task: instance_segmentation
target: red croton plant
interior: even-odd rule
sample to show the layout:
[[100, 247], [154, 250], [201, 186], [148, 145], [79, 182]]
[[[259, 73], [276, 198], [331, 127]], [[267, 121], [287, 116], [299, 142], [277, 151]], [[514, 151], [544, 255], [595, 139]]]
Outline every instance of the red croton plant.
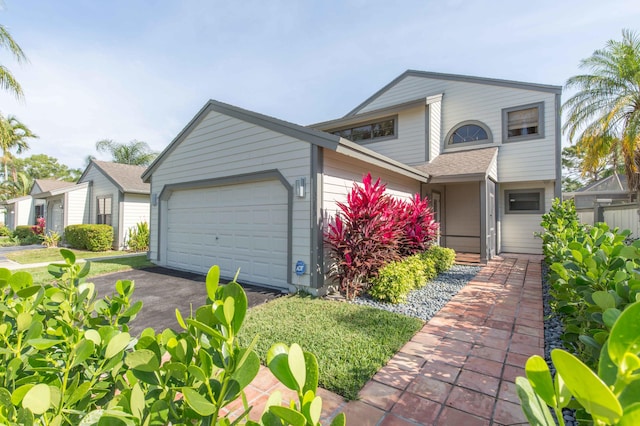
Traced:
[[349, 299], [367, 290], [370, 280], [377, 275], [379, 269], [389, 262], [426, 250], [438, 235], [438, 225], [435, 221], [427, 199], [423, 199], [417, 194], [409, 201], [396, 199], [386, 193], [386, 186], [378, 179], [373, 183], [371, 175], [367, 174], [363, 179], [362, 185], [355, 184], [348, 195], [346, 203], [337, 202], [338, 211], [332, 222], [328, 224], [325, 239], [332, 262], [330, 274], [338, 280], [340, 289]]

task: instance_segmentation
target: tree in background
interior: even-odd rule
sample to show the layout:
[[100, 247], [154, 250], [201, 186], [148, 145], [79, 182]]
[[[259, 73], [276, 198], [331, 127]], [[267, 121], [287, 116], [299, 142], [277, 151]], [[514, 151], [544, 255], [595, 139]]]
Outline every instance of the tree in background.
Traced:
[[622, 41], [609, 40], [604, 49], [597, 50], [588, 58], [581, 61], [580, 68], [587, 69], [589, 73], [572, 77], [567, 81], [566, 88], [577, 89], [577, 93], [567, 100], [563, 106], [567, 118], [562, 130], [568, 133], [571, 142], [575, 142], [583, 159], [582, 166], [584, 171], [613, 155], [621, 154], [630, 190], [640, 191], [640, 153], [638, 146], [640, 139], [640, 39], [637, 34], [629, 30], [622, 30]]
[[27, 126], [22, 123], [14, 116], [10, 115], [5, 117], [0, 113], [0, 149], [2, 149], [3, 177], [3, 181], [6, 181], [8, 177], [8, 164], [12, 161], [13, 157], [12, 150], [19, 154], [29, 149], [27, 139], [38, 137]]
[[149, 146], [146, 142], [135, 140], [130, 141], [129, 143], [123, 144], [115, 142], [112, 140], [107, 139], [96, 142], [96, 150], [99, 152], [107, 152], [111, 154], [113, 162], [125, 164], [148, 166], [156, 157], [158, 153], [151, 150]]
[[19, 173], [23, 173], [29, 177], [32, 181], [36, 179], [54, 179], [72, 182], [77, 181], [82, 174], [82, 170], [69, 168], [68, 166], [60, 163], [58, 159], [44, 154], [35, 154], [25, 158], [15, 158], [11, 163], [11, 168], [12, 174]]
[[[15, 41], [7, 29], [2, 25], [0, 25], [0, 48], [7, 49], [18, 62], [22, 62], [28, 60], [20, 47]], [[23, 98], [23, 91], [20, 85], [9, 70], [4, 66], [0, 64], [0, 87], [3, 89], [13, 93], [18, 98]]]
[[28, 195], [32, 185], [32, 180], [24, 173], [17, 173], [0, 183], [0, 199], [5, 200], [19, 197]]
[[578, 145], [571, 145], [562, 149], [562, 166], [563, 170], [562, 185], [563, 192], [571, 192], [576, 190], [583, 186], [607, 177], [616, 172], [621, 174], [625, 174], [624, 165], [621, 161], [619, 153], [615, 151], [603, 158], [597, 158], [595, 162], [593, 158], [587, 158]]

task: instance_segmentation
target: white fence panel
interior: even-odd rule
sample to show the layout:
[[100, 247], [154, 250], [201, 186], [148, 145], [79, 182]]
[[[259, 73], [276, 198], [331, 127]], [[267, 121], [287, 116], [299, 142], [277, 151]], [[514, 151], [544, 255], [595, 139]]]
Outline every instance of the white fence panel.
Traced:
[[632, 231], [631, 238], [640, 238], [640, 223], [638, 213], [638, 205], [634, 204], [633, 205], [615, 206], [610, 206], [604, 207], [603, 211], [604, 221], [612, 228], [618, 227], [622, 230], [628, 229]]
[[580, 221], [581, 222], [585, 224], [592, 225], [594, 224], [594, 213], [593, 209], [588, 209], [590, 210], [578, 210], [577, 213], [578, 217]]

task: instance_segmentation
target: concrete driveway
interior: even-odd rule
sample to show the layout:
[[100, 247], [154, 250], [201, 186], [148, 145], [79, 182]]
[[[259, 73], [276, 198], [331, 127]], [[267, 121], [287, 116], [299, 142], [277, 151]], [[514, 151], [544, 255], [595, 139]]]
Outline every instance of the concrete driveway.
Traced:
[[[131, 280], [135, 282], [134, 301], [142, 300], [143, 306], [137, 317], [129, 324], [131, 335], [137, 335], [147, 327], [152, 327], [157, 333], [169, 327], [179, 332], [180, 328], [175, 318], [175, 308], [179, 309], [183, 317], [188, 317], [191, 311], [205, 304], [207, 298], [204, 275], [174, 270], [161, 267], [153, 267], [148, 269], [133, 270], [108, 274], [90, 279], [95, 285], [99, 297], [104, 297], [115, 293], [115, 283], [119, 280]], [[243, 284], [248, 300], [249, 307], [259, 305], [282, 295], [279, 291], [262, 288]]]

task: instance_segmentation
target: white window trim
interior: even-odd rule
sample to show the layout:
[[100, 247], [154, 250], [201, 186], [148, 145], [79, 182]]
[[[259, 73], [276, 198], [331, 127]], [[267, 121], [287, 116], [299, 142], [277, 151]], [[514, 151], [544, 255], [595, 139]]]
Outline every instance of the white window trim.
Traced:
[[[524, 141], [544, 138], [545, 132], [544, 109], [544, 102], [538, 102], [529, 104], [506, 108], [502, 109], [502, 141], [503, 143]], [[510, 112], [528, 109], [538, 107], [538, 133], [520, 136], [508, 137], [508, 113]]]

